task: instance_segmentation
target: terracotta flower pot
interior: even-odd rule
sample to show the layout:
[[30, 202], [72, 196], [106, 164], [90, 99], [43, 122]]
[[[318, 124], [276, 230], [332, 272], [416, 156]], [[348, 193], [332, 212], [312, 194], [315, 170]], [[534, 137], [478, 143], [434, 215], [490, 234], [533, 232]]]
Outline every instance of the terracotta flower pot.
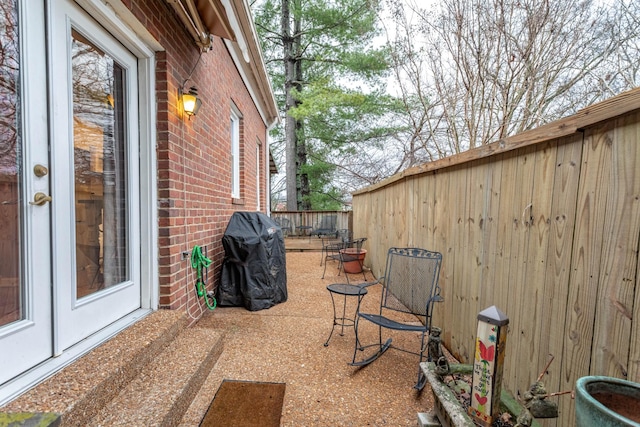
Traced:
[[367, 252], [364, 248], [359, 250], [356, 248], [347, 248], [345, 249], [341, 249], [340, 252], [345, 260], [343, 263], [343, 267], [345, 272], [351, 274], [358, 273], [362, 273], [362, 266]]

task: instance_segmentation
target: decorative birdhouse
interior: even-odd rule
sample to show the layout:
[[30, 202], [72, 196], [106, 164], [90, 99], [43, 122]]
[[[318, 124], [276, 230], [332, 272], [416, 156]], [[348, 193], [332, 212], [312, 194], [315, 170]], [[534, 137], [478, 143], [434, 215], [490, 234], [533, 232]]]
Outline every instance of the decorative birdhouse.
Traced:
[[479, 424], [486, 427], [491, 426], [499, 414], [500, 399], [505, 347], [506, 343], [507, 327], [509, 320], [507, 316], [494, 305], [477, 314], [478, 322], [471, 396], [471, 403], [468, 411], [471, 417]]

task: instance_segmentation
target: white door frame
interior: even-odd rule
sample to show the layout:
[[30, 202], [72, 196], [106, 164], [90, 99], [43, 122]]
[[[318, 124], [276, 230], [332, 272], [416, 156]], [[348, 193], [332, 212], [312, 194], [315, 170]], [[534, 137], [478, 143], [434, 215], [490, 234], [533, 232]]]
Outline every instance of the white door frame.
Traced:
[[18, 9], [19, 83], [19, 104], [15, 106], [18, 131], [17, 136], [21, 145], [21, 150], [16, 150], [18, 165], [17, 171], [20, 184], [18, 203], [21, 228], [19, 227], [20, 272], [18, 277], [20, 289], [21, 318], [0, 328], [0, 367], [0, 383], [7, 381], [17, 372], [27, 369], [51, 356], [52, 342], [51, 328], [52, 306], [50, 260], [51, 254], [49, 217], [51, 204], [47, 203], [40, 206], [30, 204], [36, 191], [50, 195], [48, 174], [37, 178], [33, 171], [36, 164], [49, 167], [48, 149], [46, 93], [45, 50], [42, 41], [44, 34], [44, 11], [33, 2], [25, 0], [15, 2]]
[[140, 209], [141, 225], [140, 232], [141, 256], [142, 308], [154, 310], [158, 309], [159, 287], [158, 260], [157, 195], [156, 111], [155, 82], [155, 52], [165, 50], [143, 25], [120, 0], [74, 0], [78, 4], [138, 58], [139, 127], [140, 189]]
[[[138, 59], [139, 128], [140, 250], [141, 308], [66, 350], [14, 378], [0, 387], [0, 406], [8, 402], [69, 364], [140, 319], [158, 308], [159, 289], [158, 256], [156, 150], [155, 51], [163, 50], [162, 46], [156, 41], [120, 0], [75, 0], [78, 4], [134, 54]], [[27, 44], [43, 43], [42, 35], [36, 31], [25, 31]], [[45, 79], [40, 79], [41, 84], [31, 86], [27, 89], [38, 96], [45, 92]], [[51, 28], [51, 4], [59, 0], [46, 0], [46, 12], [47, 28]], [[31, 0], [20, 0], [21, 5], [33, 9], [42, 8], [42, 3]], [[51, 302], [49, 308], [40, 312], [50, 319], [46, 321], [51, 324]], [[43, 138], [47, 138], [45, 130], [41, 127], [33, 127], [31, 137], [35, 137], [35, 130], [40, 129]], [[47, 35], [46, 42], [47, 52], [52, 53], [52, 40]], [[40, 189], [26, 187], [28, 196]], [[37, 155], [26, 162], [37, 162]], [[47, 73], [49, 80], [51, 75], [49, 65]], [[32, 248], [28, 257], [33, 257]], [[48, 153], [38, 153], [46, 157]], [[35, 22], [29, 21], [30, 26]], [[56, 82], [51, 82], [50, 87]]]

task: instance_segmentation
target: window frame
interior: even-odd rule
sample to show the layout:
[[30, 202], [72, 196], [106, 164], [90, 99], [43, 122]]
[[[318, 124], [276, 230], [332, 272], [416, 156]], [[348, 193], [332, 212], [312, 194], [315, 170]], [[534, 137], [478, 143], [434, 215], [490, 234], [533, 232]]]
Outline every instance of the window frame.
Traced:
[[232, 103], [230, 114], [230, 131], [231, 145], [230, 149], [231, 161], [231, 197], [234, 199], [241, 199], [241, 182], [240, 178], [241, 172], [240, 151], [241, 137], [240, 139], [241, 122], [242, 116], [236, 106]]

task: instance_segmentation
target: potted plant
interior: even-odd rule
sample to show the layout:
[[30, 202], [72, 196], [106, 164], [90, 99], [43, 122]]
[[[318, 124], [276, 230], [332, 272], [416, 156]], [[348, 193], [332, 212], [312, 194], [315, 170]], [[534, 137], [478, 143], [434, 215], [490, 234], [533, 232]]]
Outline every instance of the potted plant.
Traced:
[[576, 383], [575, 400], [576, 424], [585, 427], [595, 426], [600, 427], [616, 427], [629, 426], [640, 427], [640, 384], [612, 377], [602, 376], [586, 376], [578, 379]]
[[367, 252], [365, 249], [351, 248], [340, 249], [340, 251], [343, 261], [343, 267], [345, 272], [350, 274], [361, 273], [364, 260]]

